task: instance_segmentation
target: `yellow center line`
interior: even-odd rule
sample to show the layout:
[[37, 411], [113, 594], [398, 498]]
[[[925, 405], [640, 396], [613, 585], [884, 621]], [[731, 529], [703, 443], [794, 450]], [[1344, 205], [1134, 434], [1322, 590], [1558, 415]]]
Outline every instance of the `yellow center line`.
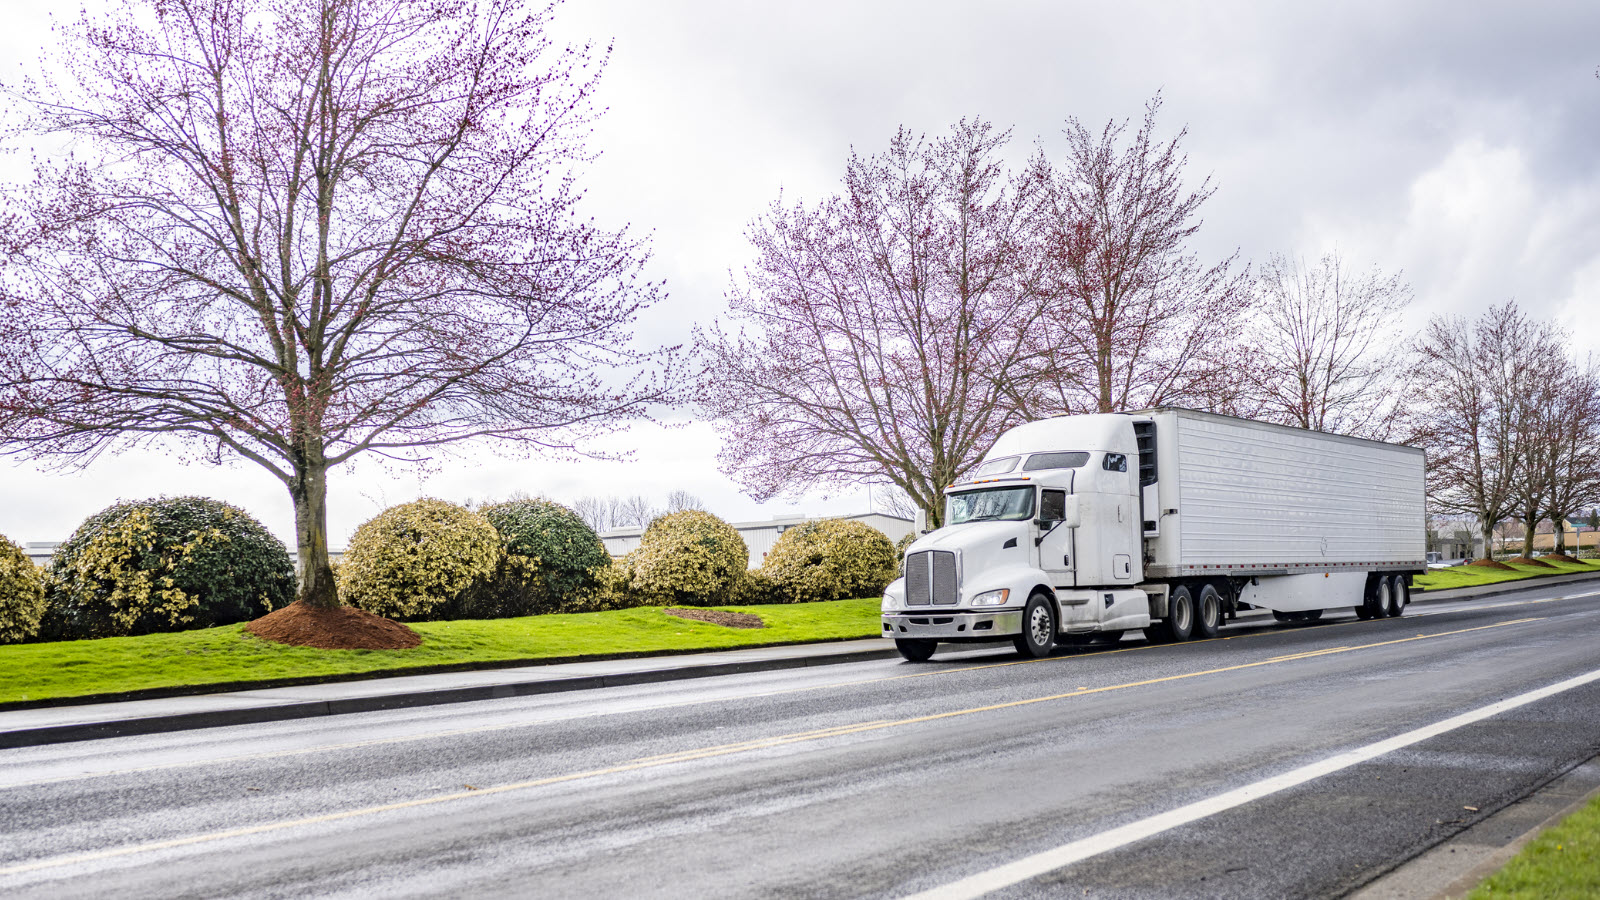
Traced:
[[[24, 787], [216, 764], [257, 761], [391, 744], [397, 744], [474, 734], [482, 734], [590, 717], [608, 713], [587, 713], [582, 715], [433, 731], [419, 734], [326, 744], [310, 747], [214, 757], [204, 760], [176, 762], [95, 772], [86, 772], [0, 785], [0, 791]], [[880, 676], [738, 695], [737, 699], [760, 699], [823, 690], [921, 678], [938, 677], [1012, 666], [1070, 662], [1103, 656], [1157, 650], [1171, 645], [1146, 644], [1136, 646], [1063, 656], [970, 665], [888, 676]], [[622, 713], [650, 712], [727, 702], [730, 697], [709, 697], [627, 708]], [[1269, 629], [1186, 642], [1190, 645], [1296, 634], [1299, 630]], [[1472, 611], [1505, 608], [1574, 599], [1591, 595], [1581, 594], [1573, 597], [1566, 596], [1471, 607]], [[1317, 630], [1339, 627], [1376, 625], [1386, 620], [1357, 620], [1322, 623]]]
[[230, 839], [347, 820], [372, 815], [619, 774], [683, 762], [725, 756], [784, 745], [883, 730], [1121, 690], [1250, 669], [1319, 656], [1392, 646], [1418, 641], [1482, 631], [1543, 620], [1538, 617], [1301, 654], [1095, 688], [1081, 688], [1068, 692], [901, 719], [870, 721], [638, 759], [608, 767], [435, 796], [179, 838], [46, 859], [0, 868], [0, 877]]

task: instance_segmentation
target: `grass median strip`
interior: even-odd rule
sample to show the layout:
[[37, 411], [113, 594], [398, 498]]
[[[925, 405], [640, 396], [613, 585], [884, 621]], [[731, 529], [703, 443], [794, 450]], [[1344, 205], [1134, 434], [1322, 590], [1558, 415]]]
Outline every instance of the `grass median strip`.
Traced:
[[760, 616], [766, 628], [740, 629], [666, 615], [661, 608], [649, 607], [594, 613], [549, 615], [509, 619], [411, 623], [424, 640], [416, 649], [387, 651], [325, 650], [284, 646], [255, 638], [238, 625], [185, 632], [93, 640], [0, 646], [0, 703], [37, 701], [167, 688], [320, 678], [499, 662], [721, 650], [766, 645], [874, 637], [880, 633], [879, 597], [828, 602], [727, 608]]
[[1512, 898], [1516, 900], [1546, 900], [1550, 898], [1600, 898], [1600, 798], [1596, 798], [1579, 810], [1536, 838], [1500, 870], [1480, 884], [1469, 896], [1469, 900], [1492, 900], [1496, 898]]
[[1554, 575], [1581, 573], [1600, 573], [1600, 562], [1589, 560], [1572, 563], [1547, 561], [1546, 566], [1530, 566], [1518, 563], [1509, 564], [1514, 571], [1467, 565], [1432, 570], [1414, 579], [1414, 586], [1425, 591], [1434, 591], [1467, 587], [1473, 587]]

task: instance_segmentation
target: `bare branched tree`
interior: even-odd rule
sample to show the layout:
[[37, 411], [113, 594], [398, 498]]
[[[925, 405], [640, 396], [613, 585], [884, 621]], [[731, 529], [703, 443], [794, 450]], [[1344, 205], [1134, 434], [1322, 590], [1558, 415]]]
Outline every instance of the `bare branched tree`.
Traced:
[[1564, 523], [1592, 504], [1600, 503], [1600, 364], [1591, 356], [1578, 365], [1567, 366], [1563, 376], [1554, 389], [1556, 416], [1549, 434], [1550, 443], [1545, 457], [1548, 461], [1545, 515], [1555, 525], [1554, 548], [1557, 553], [1565, 553]]
[[608, 531], [612, 526], [609, 506], [606, 499], [592, 496], [584, 496], [575, 501], [572, 505], [573, 510], [583, 522], [596, 532]]
[[1282, 256], [1272, 256], [1259, 272], [1259, 292], [1248, 343], [1249, 361], [1243, 370], [1250, 388], [1250, 407], [1259, 418], [1308, 429], [1380, 439], [1389, 438], [1403, 406], [1398, 388], [1402, 372], [1406, 370], [1405, 342], [1396, 329], [1412, 294], [1399, 273], [1385, 276], [1376, 269], [1357, 273], [1334, 251], [1312, 265]]
[[615, 508], [612, 527], [644, 527], [661, 514], [661, 510], [655, 507], [646, 496], [638, 494], [619, 499]]
[[870, 512], [880, 512], [906, 519], [915, 519], [918, 507], [903, 491], [891, 485], [873, 485], [871, 493], [872, 502]]
[[1548, 361], [1561, 356], [1563, 350], [1553, 327], [1530, 320], [1510, 301], [1487, 312], [1473, 324], [1457, 317], [1435, 317], [1417, 342], [1418, 423], [1422, 442], [1428, 451], [1428, 497], [1435, 509], [1471, 514], [1482, 530], [1486, 554], [1494, 546], [1495, 528], [1517, 511], [1519, 469], [1524, 457], [1523, 443], [1526, 439], [1523, 397], [1536, 386], [1537, 379], [1548, 370]]
[[1557, 478], [1558, 457], [1570, 427], [1561, 397], [1566, 380], [1572, 375], [1570, 362], [1559, 353], [1551, 357], [1533, 361], [1530, 373], [1516, 398], [1516, 426], [1519, 433], [1518, 452], [1513, 480], [1515, 514], [1522, 527], [1522, 557], [1533, 557], [1537, 527], [1549, 506]]
[[977, 462], [1000, 433], [1020, 420], [1007, 395], [1029, 362], [1040, 313], [1037, 251], [1029, 243], [1028, 224], [1038, 194], [1035, 182], [1008, 175], [998, 155], [1009, 136], [980, 121], [963, 121], [938, 140], [922, 140], [901, 129], [883, 155], [850, 157], [841, 194], [814, 205], [777, 203], [748, 230], [758, 258], [731, 294], [732, 315], [746, 329], [730, 335], [719, 327], [700, 333], [700, 346], [710, 364], [702, 403], [723, 428], [722, 468], [757, 499], [888, 480], [939, 523], [942, 489]]
[[705, 506], [699, 498], [684, 490], [679, 489], [669, 492], [666, 499], [665, 513], [669, 513], [690, 510], [704, 510]]
[[1179, 148], [1187, 129], [1163, 143], [1154, 134], [1160, 96], [1149, 102], [1139, 129], [1125, 141], [1126, 123], [1111, 122], [1097, 136], [1075, 118], [1066, 121], [1067, 154], [1054, 165], [1041, 153], [1034, 161], [1034, 174], [1045, 187], [1036, 237], [1048, 260], [1050, 303], [1039, 334], [1038, 378], [1019, 399], [1030, 417], [1063, 413], [1108, 412], [1170, 404], [1231, 411], [1239, 393], [1237, 336], [1251, 298], [1248, 269], [1235, 270], [1236, 255], [1213, 265], [1202, 264], [1189, 245], [1200, 226], [1199, 209], [1215, 190], [1208, 177], [1194, 190], [1185, 189], [1182, 178], [1187, 159]]
[[327, 553], [326, 499], [329, 470], [363, 453], [420, 462], [437, 446], [474, 437], [559, 450], [641, 415], [669, 390], [653, 378], [657, 357], [632, 351], [629, 323], [660, 291], [637, 280], [646, 248], [624, 232], [601, 231], [579, 212], [573, 171], [591, 156], [583, 145], [597, 114], [591, 102], [608, 53], [554, 47], [545, 32], [550, 10], [526, 10], [521, 0], [165, 0], [156, 4], [127, 0], [119, 11], [65, 28], [60, 73], [22, 85], [29, 134], [73, 142], [75, 157], [40, 163], [31, 182], [6, 194], [0, 237], [0, 449], [83, 465], [105, 451], [176, 437], [213, 462], [237, 456], [262, 466], [285, 484], [294, 505], [305, 603], [338, 604]]

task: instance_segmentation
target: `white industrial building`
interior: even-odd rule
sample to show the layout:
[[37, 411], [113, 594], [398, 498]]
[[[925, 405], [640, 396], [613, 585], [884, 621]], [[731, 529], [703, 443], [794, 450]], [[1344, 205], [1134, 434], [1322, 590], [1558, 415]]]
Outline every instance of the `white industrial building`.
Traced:
[[[914, 524], [912, 520], [879, 513], [861, 514], [823, 517], [791, 516], [756, 522], [730, 523], [741, 535], [750, 553], [748, 568], [759, 567], [776, 542], [781, 533], [791, 527], [828, 518], [862, 522], [884, 533], [892, 543], [913, 532]], [[607, 530], [600, 535], [607, 551], [614, 557], [621, 556], [639, 547], [644, 530], [641, 526]]]

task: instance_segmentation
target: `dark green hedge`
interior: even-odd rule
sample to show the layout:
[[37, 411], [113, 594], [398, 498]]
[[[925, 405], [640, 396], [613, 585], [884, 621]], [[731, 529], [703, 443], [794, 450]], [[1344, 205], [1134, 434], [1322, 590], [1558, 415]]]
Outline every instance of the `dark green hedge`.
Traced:
[[297, 584], [287, 548], [248, 513], [226, 503], [202, 497], [178, 497], [118, 503], [89, 517], [57, 551], [50, 566], [46, 614], [41, 636], [47, 639], [72, 639], [193, 629], [250, 620], [293, 602]]
[[507, 501], [482, 508], [479, 512], [493, 524], [500, 537], [503, 554], [495, 575], [483, 584], [464, 593], [443, 615], [465, 618], [496, 618], [585, 610], [594, 605], [600, 574], [611, 562], [599, 536], [570, 509], [545, 499]]

